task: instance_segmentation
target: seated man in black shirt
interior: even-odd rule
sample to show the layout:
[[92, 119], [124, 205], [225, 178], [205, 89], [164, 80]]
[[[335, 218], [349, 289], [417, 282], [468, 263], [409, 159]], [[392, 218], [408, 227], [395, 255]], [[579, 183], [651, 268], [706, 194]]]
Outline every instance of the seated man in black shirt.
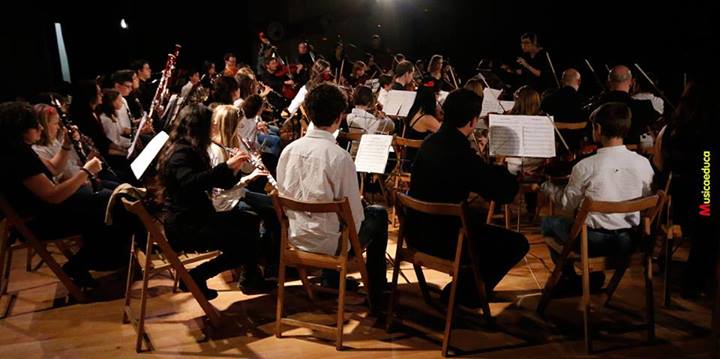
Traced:
[[[417, 155], [412, 171], [409, 196], [426, 202], [458, 203], [466, 200], [471, 192], [477, 193], [487, 200], [494, 200], [501, 204], [511, 202], [518, 190], [517, 180], [503, 167], [486, 164], [472, 149], [467, 138], [477, 124], [482, 105], [482, 98], [470, 90], [458, 89], [449, 94], [443, 106], [445, 118], [441, 128], [425, 140]], [[529, 248], [527, 240], [522, 234], [499, 227], [484, 224], [484, 216], [471, 211], [469, 226], [477, 237], [479, 265], [480, 272], [485, 282], [487, 293], [492, 293], [493, 289], [513, 266], [524, 257]], [[414, 247], [440, 257], [453, 258], [460, 224], [458, 220], [439, 217], [430, 217], [410, 212], [407, 219], [408, 240]], [[460, 281], [462, 297], [469, 298], [475, 294], [472, 273], [464, 273]]]
[[411, 62], [403, 60], [404, 61], [399, 62], [395, 68], [393, 84], [391, 88], [393, 90], [406, 90], [407, 85], [413, 80], [414, 72], [414, 66]]
[[[549, 95], [542, 99], [541, 107], [542, 111], [549, 115], [553, 116], [555, 122], [572, 123], [587, 121], [587, 117], [582, 108], [585, 100], [578, 92], [581, 81], [581, 75], [575, 68], [568, 68], [562, 74], [562, 87], [556, 90]], [[559, 130], [572, 151], [579, 149], [584, 136], [589, 137], [589, 131], [583, 129], [579, 130]]]
[[590, 111], [593, 111], [602, 105], [611, 102], [619, 102], [623, 103], [629, 107], [631, 111], [632, 117], [631, 127], [624, 140], [624, 144], [638, 144], [640, 141], [640, 136], [648, 131], [650, 126], [656, 122], [660, 116], [654, 109], [650, 100], [639, 100], [631, 98], [630, 91], [633, 86], [634, 80], [631, 72], [629, 68], [623, 65], [619, 65], [612, 68], [608, 76], [608, 91], [602, 95], [591, 106]]

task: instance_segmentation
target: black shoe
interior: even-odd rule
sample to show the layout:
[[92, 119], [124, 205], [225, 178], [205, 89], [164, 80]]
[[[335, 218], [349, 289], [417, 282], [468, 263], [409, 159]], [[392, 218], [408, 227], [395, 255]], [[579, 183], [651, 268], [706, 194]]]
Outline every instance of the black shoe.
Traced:
[[[216, 290], [212, 289], [207, 286], [207, 279], [201, 277], [197, 275], [197, 272], [193, 272], [193, 270], [190, 270], [189, 273], [192, 278], [195, 282], [201, 291], [208, 300], [212, 300], [218, 297], [218, 293]], [[179, 286], [180, 290], [186, 292], [190, 292], [189, 288], [186, 285], [184, 281], [180, 280]]]
[[239, 289], [245, 294], [262, 294], [271, 292], [277, 286], [277, 282], [275, 281], [266, 280], [257, 266], [251, 266], [251, 269], [246, 266], [241, 268], [239, 276], [238, 285]]
[[98, 287], [99, 283], [91, 276], [88, 270], [82, 269], [80, 268], [72, 262], [69, 261], [63, 264], [62, 268], [65, 273], [69, 276], [78, 287], [85, 288], [91, 288]]
[[[325, 288], [335, 289], [339, 289], [339, 280], [330, 278], [323, 277], [321, 281], [321, 286]], [[360, 284], [358, 280], [351, 278], [347, 278], [345, 283], [346, 285], [346, 291], [355, 291], [359, 288]]]

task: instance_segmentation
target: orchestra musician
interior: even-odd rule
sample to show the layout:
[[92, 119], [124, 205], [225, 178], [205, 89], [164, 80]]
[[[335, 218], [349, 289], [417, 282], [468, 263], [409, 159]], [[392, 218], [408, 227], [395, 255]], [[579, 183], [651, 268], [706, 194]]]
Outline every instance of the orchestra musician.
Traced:
[[406, 90], [412, 85], [414, 73], [414, 66], [411, 62], [403, 60], [396, 65], [393, 76], [394, 77], [393, 82], [391, 89], [394, 90]]
[[279, 58], [273, 56], [265, 58], [265, 71], [260, 77], [261, 81], [267, 86], [268, 86], [274, 91], [283, 94], [287, 99], [292, 99], [295, 94], [292, 96], [287, 96], [290, 94], [284, 90], [287, 87], [294, 89], [295, 83], [289, 76], [289, 69], [281, 65]]
[[[57, 184], [53, 179], [53, 175], [31, 147], [41, 139], [43, 129], [32, 106], [23, 102], [7, 102], [0, 104], [0, 165], [8, 171], [0, 177], [0, 186], [2, 193], [22, 218], [30, 218], [26, 225], [41, 239], [60, 238], [80, 233], [82, 238], [80, 250], [69, 258], [62, 268], [80, 288], [98, 287], [98, 282], [90, 275], [89, 270], [113, 270], [124, 267], [127, 263], [131, 235], [138, 226], [124, 210], [114, 211], [113, 225], [105, 225], [105, 213], [111, 191], [106, 188], [96, 192], [81, 190], [89, 180], [97, 175], [102, 169], [102, 162], [95, 157], [82, 164], [79, 171]], [[65, 143], [60, 150], [68, 153], [73, 147], [66, 144], [71, 140], [65, 135]]]
[[[244, 175], [240, 170], [249, 157], [245, 152], [239, 151], [224, 162], [212, 167], [208, 153], [211, 142], [211, 111], [202, 104], [190, 104], [181, 110], [176, 125], [158, 160], [158, 176], [163, 189], [161, 200], [165, 209], [164, 228], [170, 244], [178, 251], [189, 250], [221, 250], [221, 255], [190, 270], [190, 274], [209, 300], [217, 297], [217, 291], [209, 288], [205, 281], [224, 271], [239, 267], [243, 264], [254, 261], [258, 232], [258, 218], [244, 211], [216, 212], [207, 194], [214, 188], [229, 189], [238, 183]], [[185, 284], [181, 282], [181, 289], [187, 291]]]
[[[482, 107], [482, 98], [470, 90], [460, 89], [450, 93], [443, 104], [445, 116], [442, 126], [424, 141], [415, 159], [410, 182], [409, 195], [423, 201], [442, 203], [459, 203], [467, 200], [470, 192], [478, 193], [484, 198], [502, 204], [512, 201], [518, 190], [517, 180], [503, 167], [485, 163], [471, 147], [467, 138], [476, 127]], [[468, 224], [476, 237], [470, 238], [477, 242], [480, 273], [484, 279], [487, 293], [492, 293], [494, 288], [510, 269], [524, 257], [529, 248], [528, 241], [522, 234], [492, 225], [485, 225], [484, 217], [478, 213], [467, 217], [472, 221]], [[407, 218], [408, 241], [416, 248], [436, 256], [452, 259], [456, 250], [457, 232], [461, 226], [457, 220], [431, 216], [409, 211]], [[461, 275], [459, 296], [461, 303], [470, 306], [478, 306], [473, 274], [463, 271]], [[443, 290], [443, 296], [447, 301], [450, 285]]]
[[[342, 115], [348, 105], [345, 95], [335, 84], [323, 83], [311, 89], [305, 99], [305, 104], [314, 127], [303, 137], [289, 144], [282, 152], [277, 168], [277, 176], [280, 195], [301, 201], [322, 202], [336, 201], [345, 198], [349, 199], [353, 218], [361, 245], [367, 249], [367, 270], [371, 284], [370, 298], [373, 303], [382, 303], [382, 292], [386, 284], [386, 273], [385, 252], [387, 243], [388, 217], [387, 212], [383, 207], [375, 205], [363, 208], [360, 197], [358, 178], [352, 158], [348, 152], [338, 146], [332, 134], [340, 125]], [[337, 255], [339, 228], [338, 217], [334, 214], [314, 214], [310, 215], [288, 211], [290, 230], [294, 235], [289, 238], [292, 245], [306, 251], [333, 255]], [[322, 279], [323, 286], [337, 288], [341, 279], [336, 271], [323, 270]], [[362, 253], [350, 253], [354, 256], [362, 256]], [[382, 307], [378, 305], [373, 305], [375, 310]]]
[[[593, 139], [602, 145], [596, 154], [582, 160], [574, 166], [567, 185], [561, 186], [549, 181], [543, 183], [540, 189], [560, 207], [572, 211], [578, 208], [586, 196], [598, 201], [624, 201], [639, 198], [650, 194], [654, 171], [648, 160], [644, 157], [627, 149], [623, 141], [631, 127], [632, 112], [628, 106], [619, 102], [611, 102], [602, 105], [591, 114]], [[629, 214], [608, 214], [590, 213], [586, 221], [588, 228], [588, 249], [590, 256], [621, 256], [630, 254], [636, 245], [632, 230], [640, 224], [640, 213]], [[567, 237], [573, 221], [559, 217], [544, 217], [541, 226], [542, 235], [554, 237], [559, 243], [565, 243], [572, 239]], [[558, 290], [575, 293], [580, 290], [581, 278], [576, 273], [571, 263], [563, 269], [561, 280], [558, 284]], [[590, 277], [591, 289], [598, 290], [604, 283], [605, 277], [604, 272], [591, 272]], [[558, 254], [549, 246], [553, 261], [557, 260]]]
[[222, 73], [223, 76], [232, 77], [234, 77], [238, 70], [237, 61], [235, 54], [230, 52], [231, 53], [226, 53], [224, 56], [224, 60], [225, 66]]

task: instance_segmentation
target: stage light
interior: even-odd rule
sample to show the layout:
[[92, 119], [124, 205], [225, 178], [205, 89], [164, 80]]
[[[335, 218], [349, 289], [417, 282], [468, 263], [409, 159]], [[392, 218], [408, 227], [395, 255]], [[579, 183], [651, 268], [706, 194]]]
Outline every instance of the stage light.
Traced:
[[127, 29], [128, 27], [128, 25], [124, 18], [122, 19], [121, 19], [120, 23], [120, 27], [123, 29]]

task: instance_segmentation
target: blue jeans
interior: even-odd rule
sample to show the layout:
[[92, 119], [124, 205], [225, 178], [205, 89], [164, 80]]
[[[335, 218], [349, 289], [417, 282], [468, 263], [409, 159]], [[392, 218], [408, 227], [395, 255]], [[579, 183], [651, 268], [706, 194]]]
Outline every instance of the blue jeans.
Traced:
[[[609, 257], [630, 255], [634, 249], [635, 244], [630, 231], [625, 232], [611, 233], [588, 228], [588, 253], [590, 257], [601, 257], [605, 256]], [[549, 236], [554, 238], [560, 243], [564, 244], [570, 242], [569, 233], [574, 222], [566, 218], [558, 217], [545, 217], [541, 224], [541, 233], [545, 236]], [[559, 254], [548, 246], [553, 263], [557, 263]], [[568, 275], [575, 274], [571, 263], [563, 271], [564, 275]], [[579, 251], [579, 243], [577, 248]]]
[[273, 154], [277, 157], [280, 153], [280, 148], [281, 142], [280, 138], [278, 134], [280, 129], [275, 126], [269, 126], [269, 130], [267, 134], [262, 133], [258, 133], [257, 138], [257, 142], [261, 144], [265, 144], [265, 152]]

